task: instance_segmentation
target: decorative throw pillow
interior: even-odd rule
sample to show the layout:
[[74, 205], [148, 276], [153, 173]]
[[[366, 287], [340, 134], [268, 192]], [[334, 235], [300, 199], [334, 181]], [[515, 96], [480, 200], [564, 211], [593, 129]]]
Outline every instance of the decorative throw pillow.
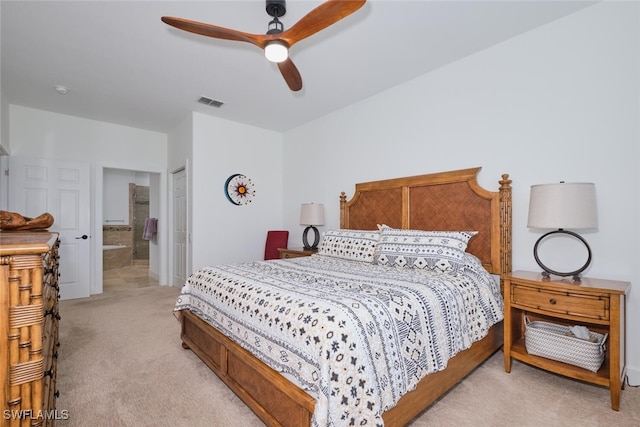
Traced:
[[350, 260], [366, 262], [373, 262], [373, 257], [380, 235], [379, 230], [361, 230], [339, 229], [331, 229], [324, 232], [322, 241], [320, 245], [318, 253], [324, 255]]
[[426, 269], [445, 272], [456, 275], [464, 270], [465, 264], [465, 252], [468, 241], [478, 232], [472, 231], [457, 232], [453, 231], [430, 231], [383, 228], [374, 256], [374, 264], [408, 268]]

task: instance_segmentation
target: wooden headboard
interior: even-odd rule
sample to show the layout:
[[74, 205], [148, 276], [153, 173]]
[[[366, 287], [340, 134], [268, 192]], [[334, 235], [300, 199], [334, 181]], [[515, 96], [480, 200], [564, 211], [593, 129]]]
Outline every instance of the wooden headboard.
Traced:
[[508, 174], [503, 174], [498, 191], [492, 192], [480, 187], [476, 178], [481, 167], [355, 184], [355, 192], [351, 200], [347, 201], [345, 191], [340, 194], [340, 227], [346, 229], [376, 230], [379, 223], [395, 228], [441, 231], [478, 231], [477, 235], [470, 240], [467, 251], [478, 257], [489, 272], [495, 274], [511, 273], [511, 232], [511, 184]]

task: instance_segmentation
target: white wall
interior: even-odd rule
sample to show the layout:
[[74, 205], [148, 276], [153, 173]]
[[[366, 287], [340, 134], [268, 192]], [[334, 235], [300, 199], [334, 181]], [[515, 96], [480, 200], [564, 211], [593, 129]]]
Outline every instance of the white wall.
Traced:
[[[0, 156], [5, 155], [9, 152], [8, 139], [8, 105], [4, 96], [3, 97], [2, 88], [0, 84]], [[1, 81], [1, 71], [2, 67], [0, 65], [0, 83]], [[1, 19], [1, 13], [2, 7], [0, 7], [0, 21]], [[2, 178], [0, 178], [0, 185], [3, 183]], [[2, 200], [0, 200], [0, 208], [2, 205]], [[0, 38], [0, 45], [1, 43], [1, 36]]]
[[169, 171], [174, 171], [185, 166], [188, 159], [192, 158], [193, 146], [192, 147], [193, 135], [193, 115], [191, 114], [183, 119], [168, 135], [168, 145], [167, 149], [168, 155], [167, 159]]
[[0, 155], [0, 210], [8, 210], [8, 177], [2, 172], [8, 168], [8, 156]]
[[103, 225], [129, 225], [129, 183], [135, 183], [135, 172], [130, 170], [126, 170], [105, 168], [103, 172], [103, 210], [102, 221]]
[[[148, 174], [149, 198], [149, 217], [154, 218], [160, 218], [164, 217], [166, 226], [164, 230], [158, 230], [158, 237], [149, 242], [149, 275], [153, 278], [164, 284], [171, 284], [168, 268], [169, 262], [169, 234], [170, 225], [168, 211], [168, 203], [166, 200], [167, 187], [166, 183], [167, 177], [163, 174], [154, 173]], [[163, 269], [163, 265], [168, 266]], [[161, 278], [161, 273], [165, 275]], [[140, 185], [146, 185], [141, 182]], [[165, 202], [162, 206], [163, 199]]]
[[6, 97], [3, 96], [2, 91], [1, 84], [0, 87], [0, 155], [6, 155], [10, 152], [9, 129], [9, 106], [6, 101]]
[[2, 93], [1, 84], [0, 87], [0, 157], [8, 154], [10, 150], [9, 131], [9, 106], [6, 100]]
[[132, 183], [138, 186], [150, 186], [150, 174], [145, 172], [140, 172], [129, 170], [115, 169], [105, 168], [103, 172], [103, 215], [102, 217], [104, 225], [129, 225], [129, 184]]
[[[187, 274], [202, 266], [231, 262], [262, 260], [267, 230], [282, 227], [282, 207], [283, 203], [282, 180], [282, 134], [255, 127], [237, 123], [194, 112], [168, 134], [168, 171], [175, 171], [183, 167], [187, 169], [189, 201], [187, 227], [188, 231]], [[256, 186], [256, 196], [251, 204], [246, 206], [235, 206], [228, 202], [223, 191], [223, 186], [228, 176], [235, 173], [242, 173], [252, 179]]]
[[531, 250], [541, 233], [526, 228], [530, 185], [564, 180], [595, 182], [597, 191], [599, 212], [599, 231], [584, 234], [593, 251], [593, 262], [584, 275], [632, 282], [635, 288], [628, 297], [628, 362], [633, 383], [640, 384], [640, 253], [636, 240], [640, 234], [639, 109], [639, 75], [640, 30], [638, 3], [607, 2], [594, 6], [488, 49], [286, 133], [284, 139], [284, 225], [293, 232], [289, 242], [300, 242], [303, 229], [298, 223], [300, 203], [311, 200], [325, 204], [325, 228], [339, 226], [339, 193], [344, 190], [350, 198], [357, 182], [480, 166], [480, 185], [497, 190], [501, 173], [509, 173], [513, 181], [513, 269], [538, 270]]
[[[9, 111], [6, 99], [3, 95], [1, 84], [0, 87], [0, 209], [6, 210], [8, 205], [8, 180], [3, 171], [8, 167], [8, 160], [6, 156], [9, 151], [8, 139]], [[2, 8], [0, 6], [0, 20], [1, 18], [1, 12]], [[0, 72], [0, 82], [1, 80], [1, 70]]]
[[[189, 162], [192, 157], [193, 125], [193, 115], [189, 113], [168, 135], [168, 145], [167, 149], [168, 157], [168, 169], [169, 175], [168, 180], [169, 188], [169, 211], [167, 216], [169, 217], [168, 224], [174, 224], [173, 203], [173, 173], [183, 169], [186, 171], [187, 183], [187, 197], [188, 201], [193, 200], [192, 187], [192, 169]], [[192, 265], [191, 261], [193, 257], [191, 241], [191, 207], [187, 203], [186, 224], [187, 235], [186, 274], [192, 273]], [[169, 259], [172, 259], [174, 246], [173, 235], [169, 235]], [[174, 277], [174, 261], [168, 264], [170, 283], [173, 283]]]
[[[92, 172], [91, 199], [92, 236], [93, 242], [92, 255], [92, 293], [102, 292], [102, 250], [103, 168], [126, 169], [160, 174], [158, 194], [160, 199], [160, 212], [167, 212], [166, 194], [167, 136], [165, 134], [70, 116], [14, 105], [10, 105], [10, 125], [11, 155], [62, 160], [89, 164]], [[166, 233], [160, 232], [167, 229], [167, 219], [165, 215], [159, 217], [158, 247], [163, 248], [157, 255], [156, 265], [162, 269], [157, 272], [161, 284], [167, 283], [167, 268]]]
[[[249, 261], [263, 259], [266, 235], [269, 229], [278, 229], [282, 227], [283, 186], [282, 173], [283, 167], [282, 134], [213, 117], [199, 113], [193, 113], [193, 157], [191, 161], [193, 176], [190, 186], [192, 190], [191, 206], [193, 259], [191, 264], [193, 269], [208, 265], [230, 262]], [[256, 195], [251, 204], [238, 206], [230, 203], [223, 192], [223, 186], [227, 178], [234, 173], [241, 173], [252, 179], [255, 185]]]

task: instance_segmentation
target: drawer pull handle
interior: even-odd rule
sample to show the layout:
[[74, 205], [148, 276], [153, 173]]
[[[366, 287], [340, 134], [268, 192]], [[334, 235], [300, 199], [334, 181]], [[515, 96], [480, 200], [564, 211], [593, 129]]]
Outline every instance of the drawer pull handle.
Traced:
[[549, 302], [551, 305], [555, 305], [557, 301], [555, 300], [557, 299], [553, 299], [553, 298], [549, 300]]

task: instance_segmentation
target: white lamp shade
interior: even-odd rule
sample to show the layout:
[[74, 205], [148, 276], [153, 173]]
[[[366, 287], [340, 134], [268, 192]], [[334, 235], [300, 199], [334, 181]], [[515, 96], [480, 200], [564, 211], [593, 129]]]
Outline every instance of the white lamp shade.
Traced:
[[562, 183], [535, 185], [531, 186], [529, 207], [528, 222], [527, 226], [531, 228], [562, 229], [594, 229], [598, 227], [597, 209], [595, 187], [594, 183]]
[[300, 214], [300, 225], [313, 226], [324, 225], [324, 208], [323, 204], [318, 204], [310, 203], [308, 204], [302, 204]]

